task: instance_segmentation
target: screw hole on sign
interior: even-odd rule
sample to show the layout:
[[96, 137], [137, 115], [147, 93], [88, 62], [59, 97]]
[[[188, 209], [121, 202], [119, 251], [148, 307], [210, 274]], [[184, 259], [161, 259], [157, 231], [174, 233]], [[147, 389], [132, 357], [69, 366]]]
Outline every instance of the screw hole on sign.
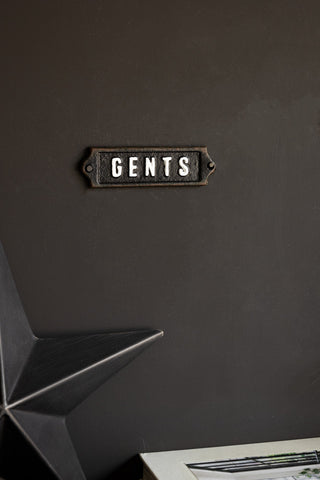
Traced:
[[208, 164], [208, 168], [213, 169], [215, 165], [213, 164], [215, 163], [211, 162], [209, 163]]
[[86, 166], [86, 170], [88, 173], [92, 172], [93, 168], [94, 167], [90, 164]]

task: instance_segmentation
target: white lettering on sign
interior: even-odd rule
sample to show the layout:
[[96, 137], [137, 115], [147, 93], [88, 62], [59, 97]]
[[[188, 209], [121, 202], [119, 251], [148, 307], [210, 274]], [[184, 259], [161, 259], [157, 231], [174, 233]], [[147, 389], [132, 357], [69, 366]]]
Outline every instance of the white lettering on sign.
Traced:
[[138, 157], [134, 156], [133, 157], [129, 157], [129, 177], [137, 177], [137, 171], [136, 173], [137, 167], [137, 166], [135, 162], [138, 160]]
[[[157, 167], [164, 176], [168, 178], [172, 176], [186, 177], [192, 173], [191, 171], [190, 158], [186, 156], [182, 156], [175, 159], [171, 156], [163, 156], [158, 158], [155, 156], [140, 157], [136, 156], [123, 157], [125, 158], [115, 157], [111, 157], [111, 176], [114, 178], [119, 178], [124, 176], [126, 171], [128, 176], [132, 178], [135, 178], [141, 175], [145, 177], [151, 177], [155, 178], [157, 174]], [[156, 162], [162, 162], [160, 165]]]
[[179, 160], [179, 165], [180, 167], [178, 171], [179, 175], [183, 177], [187, 176], [189, 173], [189, 167], [186, 165], [189, 163], [189, 159], [186, 157], [181, 157]]
[[170, 157], [162, 157], [162, 159], [164, 163], [164, 173], [166, 177], [169, 177], [170, 175], [170, 162], [172, 159], [171, 155]]
[[120, 158], [116, 157], [114, 157], [111, 162], [112, 166], [112, 176], [115, 178], [120, 177], [122, 174], [122, 168], [121, 163], [122, 163]]
[[151, 157], [151, 159], [148, 157], [146, 157], [145, 160], [145, 176], [149, 176], [150, 175], [154, 177], [155, 177], [155, 167], [156, 169], [155, 157]]

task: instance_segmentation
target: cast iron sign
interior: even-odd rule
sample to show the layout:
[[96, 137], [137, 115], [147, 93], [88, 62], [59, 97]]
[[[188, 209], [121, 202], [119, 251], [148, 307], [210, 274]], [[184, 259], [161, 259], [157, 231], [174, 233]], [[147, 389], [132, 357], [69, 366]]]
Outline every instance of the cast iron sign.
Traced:
[[210, 174], [215, 170], [215, 164], [208, 154], [206, 147], [164, 148], [155, 147], [143, 148], [132, 147], [128, 148], [92, 148], [89, 157], [84, 161], [83, 172], [89, 178], [92, 187], [146, 186], [181, 186], [206, 185]]

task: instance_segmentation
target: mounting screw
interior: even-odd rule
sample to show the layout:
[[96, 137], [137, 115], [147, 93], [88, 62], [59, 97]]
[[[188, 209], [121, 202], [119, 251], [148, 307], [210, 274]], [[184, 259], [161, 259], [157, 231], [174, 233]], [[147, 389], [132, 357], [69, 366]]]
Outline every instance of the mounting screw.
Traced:
[[89, 173], [93, 171], [93, 168], [91, 164], [88, 164], [86, 167], [86, 171]]
[[215, 166], [214, 161], [213, 163], [212, 161], [208, 163], [208, 167], [209, 169], [213, 169]]

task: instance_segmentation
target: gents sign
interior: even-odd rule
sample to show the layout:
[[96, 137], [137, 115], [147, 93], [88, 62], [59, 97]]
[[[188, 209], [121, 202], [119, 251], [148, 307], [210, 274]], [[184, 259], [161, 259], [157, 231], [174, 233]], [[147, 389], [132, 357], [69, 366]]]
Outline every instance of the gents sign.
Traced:
[[83, 172], [90, 180], [92, 187], [142, 186], [155, 186], [206, 185], [210, 174], [214, 171], [215, 165], [209, 156], [205, 147], [167, 148], [149, 147], [151, 148], [92, 148], [89, 158], [83, 163]]

